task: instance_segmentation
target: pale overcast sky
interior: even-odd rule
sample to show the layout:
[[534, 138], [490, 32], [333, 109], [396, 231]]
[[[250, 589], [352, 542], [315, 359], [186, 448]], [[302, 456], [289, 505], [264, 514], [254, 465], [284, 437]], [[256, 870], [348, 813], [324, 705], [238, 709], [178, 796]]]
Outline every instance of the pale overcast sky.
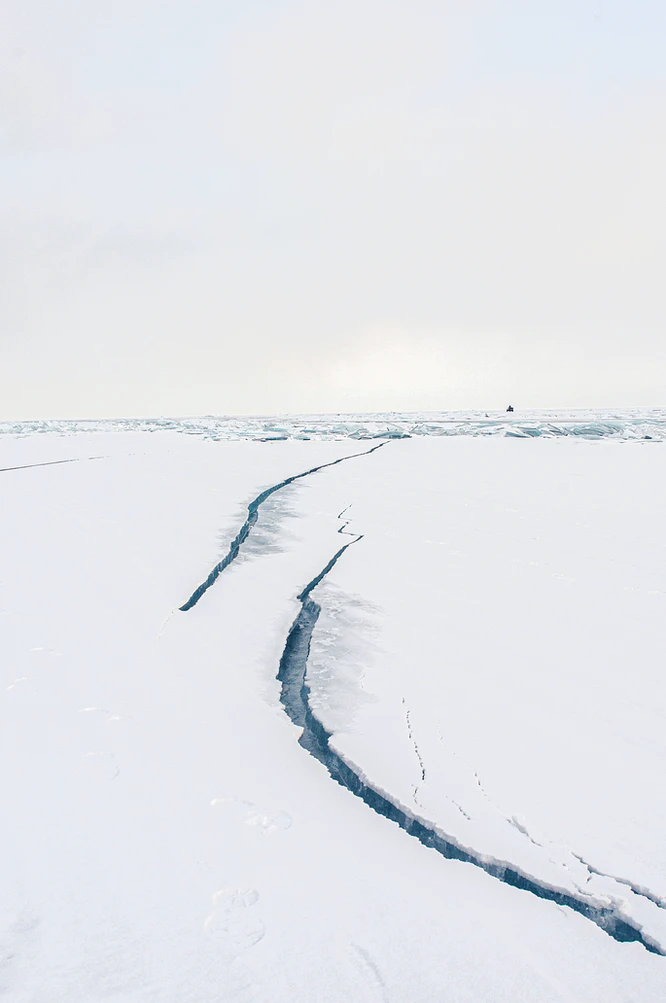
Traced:
[[0, 18], [0, 418], [498, 407], [666, 405], [666, 4], [661, 0], [338, 0], [328, 3], [286, 0], [2, 0]]

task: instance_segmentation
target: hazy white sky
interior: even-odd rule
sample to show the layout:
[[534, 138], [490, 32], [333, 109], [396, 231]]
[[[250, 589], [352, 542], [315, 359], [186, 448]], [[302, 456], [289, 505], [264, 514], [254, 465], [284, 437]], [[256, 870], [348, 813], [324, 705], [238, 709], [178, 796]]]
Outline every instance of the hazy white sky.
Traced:
[[666, 404], [666, 4], [661, 0], [336, 0], [330, 4], [291, 0], [2, 0], [0, 18], [0, 418], [375, 409]]

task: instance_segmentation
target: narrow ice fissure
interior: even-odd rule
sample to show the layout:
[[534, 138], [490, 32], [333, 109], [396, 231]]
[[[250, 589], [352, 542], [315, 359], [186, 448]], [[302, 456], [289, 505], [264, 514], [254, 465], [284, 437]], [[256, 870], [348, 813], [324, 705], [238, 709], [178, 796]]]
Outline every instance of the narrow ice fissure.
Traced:
[[666, 909], [666, 899], [651, 892], [644, 887], [633, 882], [628, 879], [609, 874], [595, 868], [579, 855], [571, 851], [573, 856], [589, 871], [591, 877], [594, 875], [600, 877], [609, 879], [629, 888], [636, 896], [644, 898], [661, 909]]
[[356, 944], [351, 945], [360, 958], [365, 968], [371, 975], [381, 996], [383, 1003], [389, 1003], [389, 999], [385, 981], [378, 967], [366, 950]]
[[230, 546], [226, 555], [212, 570], [204, 582], [197, 587], [190, 597], [179, 609], [184, 612], [190, 610], [202, 597], [205, 593], [215, 582], [221, 573], [238, 557], [241, 547], [246, 540], [257, 521], [261, 505], [272, 495], [293, 482], [350, 459], [369, 455], [387, 444], [384, 441], [363, 452], [351, 454], [326, 463], [318, 465], [303, 472], [293, 475], [266, 489], [250, 502], [248, 506], [248, 516]]
[[418, 784], [413, 785], [413, 800], [419, 807], [423, 807], [418, 800], [418, 794], [421, 787], [426, 782], [426, 769], [418, 745], [414, 736], [411, 721], [411, 711], [406, 705], [406, 701], [404, 697], [400, 699], [405, 710], [405, 717], [408, 736], [419, 765], [419, 772], [420, 780]]
[[[408, 735], [413, 747], [417, 759], [419, 764], [420, 774], [420, 778], [423, 783], [426, 779], [426, 772], [424, 763], [417, 743], [414, 737], [411, 722], [411, 711], [407, 708], [405, 713]], [[402, 700], [403, 706], [406, 706], [404, 697]]]
[[91, 457], [78, 457], [47, 461], [37, 463], [14, 466], [4, 468], [0, 468], [0, 472], [6, 472], [61, 464], [108, 458], [104, 456], [93, 456]]
[[427, 847], [434, 849], [444, 857], [472, 864], [504, 883], [531, 893], [537, 897], [571, 909], [594, 923], [615, 940], [621, 942], [638, 942], [651, 953], [666, 955], [666, 951], [623, 916], [615, 906], [601, 904], [540, 882], [499, 860], [488, 857], [460, 844], [452, 837], [441, 832], [430, 822], [417, 816], [383, 791], [372, 786], [355, 765], [344, 758], [330, 744], [332, 735], [312, 711], [310, 704], [310, 690], [306, 676], [312, 636], [322, 608], [310, 595], [331, 570], [347, 549], [363, 539], [358, 536], [337, 551], [325, 567], [297, 596], [301, 608], [288, 634], [276, 677], [281, 684], [280, 701], [293, 723], [303, 730], [298, 743], [323, 765], [333, 779], [363, 801], [377, 813], [388, 818]]
[[[355, 534], [351, 533], [347, 531], [347, 526], [351, 524], [351, 519], [347, 519], [343, 524], [338, 530], [338, 533], [342, 535], [354, 536]], [[351, 504], [349, 504], [340, 512], [338, 516], [338, 520], [342, 520], [342, 518], [345, 514], [351, 508]]]

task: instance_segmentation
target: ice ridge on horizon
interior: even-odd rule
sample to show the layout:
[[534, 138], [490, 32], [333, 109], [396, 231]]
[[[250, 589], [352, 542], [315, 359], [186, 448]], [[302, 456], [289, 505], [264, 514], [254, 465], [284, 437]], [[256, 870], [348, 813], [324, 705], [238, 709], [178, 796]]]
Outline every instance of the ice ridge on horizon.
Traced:
[[70, 435], [79, 433], [136, 431], [151, 432], [167, 430], [217, 440], [250, 440], [257, 441], [349, 439], [358, 440], [420, 436], [460, 436], [526, 438], [544, 438], [573, 437], [590, 440], [600, 439], [666, 441], [666, 408], [656, 409], [515, 411], [509, 414], [503, 411], [386, 412], [263, 416], [223, 416], [1, 421], [0, 435], [24, 435], [45, 434]]

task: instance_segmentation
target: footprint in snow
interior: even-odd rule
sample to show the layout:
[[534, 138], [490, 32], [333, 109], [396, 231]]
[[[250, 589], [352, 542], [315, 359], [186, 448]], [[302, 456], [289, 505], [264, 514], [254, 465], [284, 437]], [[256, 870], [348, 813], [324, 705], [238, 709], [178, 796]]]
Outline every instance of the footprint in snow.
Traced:
[[241, 888], [225, 887], [212, 894], [212, 911], [203, 923], [203, 930], [207, 937], [215, 941], [224, 955], [230, 960], [242, 953], [260, 941], [265, 936], [265, 926], [252, 908], [260, 897], [254, 888]]
[[28, 675], [15, 678], [6, 688], [8, 692], [33, 696], [39, 693], [44, 685], [48, 686], [51, 681], [50, 676], [43, 673], [47, 666], [44, 661], [45, 656], [50, 659], [62, 657], [62, 653], [54, 649], [39, 646], [30, 648], [28, 653], [29, 657], [27, 668], [38, 674], [36, 676]]
[[269, 834], [278, 831], [283, 831], [291, 827], [292, 821], [291, 817], [285, 811], [278, 811], [272, 814], [267, 814], [256, 811], [250, 811], [245, 818], [245, 824], [258, 827], [263, 834]]
[[78, 712], [80, 714], [98, 714], [103, 717], [106, 723], [112, 723], [124, 720], [121, 716], [113, 714], [109, 711], [105, 709], [92, 706], [80, 708]]
[[116, 763], [114, 754], [110, 752], [89, 752], [84, 755], [81, 763], [79, 766], [79, 774], [94, 781], [101, 780], [112, 780], [116, 778], [120, 771]]
[[23, 676], [25, 677], [18, 677], [15, 679], [6, 687], [7, 691], [22, 695], [36, 695], [39, 691], [39, 687], [36, 680], [31, 677]]
[[247, 825], [258, 828], [262, 834], [269, 834], [279, 831], [284, 831], [290, 828], [292, 824], [292, 818], [288, 813], [282, 810], [271, 812], [262, 812], [255, 803], [234, 797], [213, 799], [210, 803], [212, 807], [226, 807], [230, 814]]

